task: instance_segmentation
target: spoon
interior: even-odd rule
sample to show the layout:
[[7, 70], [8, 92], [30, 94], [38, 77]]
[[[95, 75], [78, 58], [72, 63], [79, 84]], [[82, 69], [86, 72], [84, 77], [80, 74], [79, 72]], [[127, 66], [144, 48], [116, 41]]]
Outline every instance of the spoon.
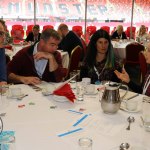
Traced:
[[17, 100], [21, 100], [25, 97], [29, 95], [27, 94], [19, 97], [17, 97]]
[[128, 128], [127, 126], [126, 130], [130, 130], [130, 124], [135, 121], [134, 117], [129, 116], [127, 119], [127, 120], [129, 123]]
[[120, 148], [119, 146], [120, 150], [126, 150], [131, 146], [127, 143], [121, 143]]

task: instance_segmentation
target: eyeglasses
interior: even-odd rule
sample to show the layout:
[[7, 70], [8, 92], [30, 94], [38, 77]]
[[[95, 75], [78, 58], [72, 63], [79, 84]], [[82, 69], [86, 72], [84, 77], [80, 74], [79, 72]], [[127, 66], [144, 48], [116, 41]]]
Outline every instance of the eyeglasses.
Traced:
[[1, 31], [0, 32], [0, 37], [1, 37], [5, 36], [5, 32]]

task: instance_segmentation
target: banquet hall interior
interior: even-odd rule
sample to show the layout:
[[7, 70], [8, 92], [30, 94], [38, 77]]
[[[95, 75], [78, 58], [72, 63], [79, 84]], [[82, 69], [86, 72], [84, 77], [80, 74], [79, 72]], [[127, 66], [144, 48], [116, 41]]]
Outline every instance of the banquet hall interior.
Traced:
[[[103, 150], [130, 150], [125, 148], [121, 149], [121, 145], [133, 146], [131, 150], [150, 150], [150, 145], [149, 141], [150, 137], [150, 125], [145, 127], [145, 123], [142, 117], [143, 114], [142, 107], [150, 108], [150, 98], [145, 95], [135, 93], [129, 88], [128, 94], [125, 93], [125, 88], [120, 90], [120, 86], [126, 82], [122, 81], [113, 92], [119, 90], [120, 94], [118, 102], [120, 106], [116, 113], [105, 113], [101, 108], [102, 97], [105, 93], [106, 88], [102, 87], [103, 82], [97, 85], [95, 81], [94, 91], [92, 94], [86, 93], [82, 94], [80, 101], [77, 97], [81, 95], [72, 93], [77, 91], [78, 83], [75, 81], [76, 88], [74, 88], [74, 81], [70, 82], [75, 78], [78, 82], [82, 63], [87, 53], [87, 48], [93, 34], [100, 29], [104, 30], [108, 33], [111, 40], [111, 44], [115, 57], [119, 59], [119, 62], [122, 68], [125, 68], [132, 81], [139, 85], [143, 82], [148, 67], [143, 53], [147, 50], [147, 45], [150, 41], [150, 0], [61, 0], [0, 0], [0, 20], [5, 20], [6, 31], [10, 37], [6, 44], [4, 45], [7, 65], [19, 51], [29, 46], [33, 46], [34, 42], [26, 41], [27, 37], [33, 30], [35, 26], [41, 35], [47, 29], [53, 29], [59, 32], [58, 28], [60, 24], [68, 25], [69, 31], [73, 31], [80, 40], [82, 44], [82, 49], [79, 45], [72, 49], [71, 55], [66, 51], [62, 49], [57, 49], [61, 56], [62, 62], [62, 67], [68, 70], [67, 75], [63, 78], [63, 82], [46, 84], [42, 81], [42, 85], [33, 85], [8, 83], [9, 89], [6, 86], [4, 90], [8, 92], [8, 96], [2, 94], [3, 89], [0, 89], [1, 93], [0, 100], [0, 150], [3, 141], [1, 138], [2, 133], [16, 136], [15, 145], [16, 148], [8, 149], [8, 147], [4, 147], [4, 150], [45, 150], [51, 149], [56, 150], [64, 149], [62, 150], [83, 150], [76, 141], [80, 138], [89, 137], [85, 140], [93, 139], [93, 142], [86, 150], [98, 150], [101, 146]], [[134, 99], [138, 106], [133, 110], [127, 110], [127, 101], [120, 102], [126, 96], [125, 100]], [[123, 28], [126, 38], [118, 37], [112, 40], [112, 36], [117, 30], [120, 24]], [[24, 93], [18, 97], [10, 95], [11, 91], [14, 87]], [[147, 36], [140, 38], [140, 31], [144, 24], [144, 31]], [[2, 99], [8, 100], [7, 104], [2, 103]], [[112, 89], [116, 88], [112, 86], [107, 92]], [[88, 86], [82, 89], [84, 92]], [[148, 123], [150, 124], [150, 114]], [[81, 52], [75, 52], [76, 49]], [[81, 55], [84, 55], [81, 61]], [[87, 123], [83, 121], [87, 119]], [[64, 90], [61, 89], [64, 85]], [[13, 141], [8, 144], [13, 144]], [[74, 78], [70, 75], [72, 73]], [[68, 89], [68, 82], [70, 86]], [[116, 92], [114, 95], [117, 97]], [[60, 97], [58, 98], [58, 92]], [[2, 131], [4, 127], [4, 133]]]

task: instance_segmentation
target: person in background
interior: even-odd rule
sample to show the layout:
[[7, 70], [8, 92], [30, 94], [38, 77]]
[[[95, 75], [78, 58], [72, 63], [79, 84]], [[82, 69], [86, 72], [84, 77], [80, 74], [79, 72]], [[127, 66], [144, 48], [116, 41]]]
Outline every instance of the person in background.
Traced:
[[80, 79], [87, 77], [91, 78], [91, 82], [94, 84], [95, 82], [96, 84], [101, 82], [102, 81], [111, 81], [118, 82], [120, 81], [114, 73], [114, 69], [115, 70], [121, 71], [121, 67], [119, 61], [114, 55], [113, 48], [111, 42], [111, 40], [109, 34], [105, 31], [101, 29], [99, 30], [97, 30], [92, 36], [89, 43], [87, 50], [87, 54], [83, 62], [83, 64], [81, 67], [80, 75]]
[[62, 39], [58, 47], [58, 49], [65, 51], [67, 51], [69, 55], [70, 56], [73, 49], [78, 45], [82, 48], [83, 48], [82, 43], [80, 39], [73, 31], [69, 31], [68, 26], [65, 24], [60, 24], [58, 28], [58, 32], [62, 38]]
[[0, 86], [3, 85], [7, 84], [7, 79], [6, 66], [6, 62], [5, 49], [3, 48], [5, 39], [5, 27], [3, 23], [2, 24], [0, 20]]
[[8, 64], [8, 78], [9, 82], [17, 83], [32, 84], [37, 84], [41, 83], [41, 79], [42, 80], [49, 82], [60, 82], [66, 75], [67, 71], [66, 69], [62, 67], [62, 62], [61, 55], [57, 50], [58, 45], [61, 39], [59, 35], [56, 30], [51, 29], [47, 29], [42, 32], [41, 36], [40, 41], [31, 46], [26, 47], [19, 51]]
[[118, 25], [115, 32], [112, 34], [111, 39], [117, 41], [121, 39], [127, 39], [125, 32], [123, 30], [123, 26], [122, 25]]
[[33, 32], [30, 32], [25, 40], [27, 42], [36, 42], [40, 40], [41, 33], [39, 33], [40, 31], [40, 26], [38, 25], [34, 25], [32, 31]]
[[[150, 70], [147, 71], [147, 74], [146, 74], [144, 83], [143, 83], [140, 85], [135, 84], [133, 81], [131, 81], [129, 76], [125, 69], [123, 69], [122, 72], [118, 72], [117, 70], [114, 71], [118, 78], [122, 80], [124, 82], [128, 84], [129, 88], [130, 88], [135, 92], [142, 94], [144, 94], [148, 96], [150, 96]], [[145, 57], [147, 64], [150, 64], [150, 41], [147, 45], [147, 51], [145, 53]]]
[[147, 32], [145, 25], [141, 25], [137, 34], [136, 39], [138, 41], [141, 43], [145, 42], [143, 41], [148, 39], [146, 38], [149, 38], [150, 40], [150, 36]]

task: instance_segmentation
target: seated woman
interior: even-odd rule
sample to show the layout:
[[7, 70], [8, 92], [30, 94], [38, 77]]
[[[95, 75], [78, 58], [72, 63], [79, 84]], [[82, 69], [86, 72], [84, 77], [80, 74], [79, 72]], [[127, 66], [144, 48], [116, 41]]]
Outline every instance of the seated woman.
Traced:
[[145, 39], [146, 40], [148, 38], [150, 38], [150, 35], [147, 33], [146, 28], [144, 25], [141, 25], [137, 34], [136, 39], [137, 41], [143, 43]]
[[114, 74], [114, 70], [121, 70], [120, 64], [118, 59], [116, 58], [115, 58], [111, 41], [109, 34], [105, 31], [101, 29], [99, 30], [97, 30], [92, 36], [89, 43], [87, 50], [87, 54], [85, 58], [81, 67], [80, 75], [80, 79], [87, 77], [91, 78], [91, 82], [96, 84], [103, 80], [119, 82], [121, 80], [118, 80], [116, 75]]
[[117, 41], [120, 39], [127, 39], [125, 32], [123, 30], [123, 26], [122, 25], [118, 25], [115, 32], [112, 34], [111, 39]]
[[[150, 70], [148, 71], [145, 77], [145, 79], [144, 84], [141, 84], [140, 86], [136, 84], [132, 81], [131, 81], [129, 76], [127, 72], [126, 72], [124, 68], [122, 71], [122, 73], [121, 73], [116, 70], [115, 69], [115, 73], [119, 79], [120, 79], [124, 82], [126, 82], [131, 89], [135, 92], [144, 94], [148, 96], [150, 96]], [[147, 46], [147, 51], [145, 52], [145, 56], [147, 64], [150, 64], [150, 43], [148, 43]]]

